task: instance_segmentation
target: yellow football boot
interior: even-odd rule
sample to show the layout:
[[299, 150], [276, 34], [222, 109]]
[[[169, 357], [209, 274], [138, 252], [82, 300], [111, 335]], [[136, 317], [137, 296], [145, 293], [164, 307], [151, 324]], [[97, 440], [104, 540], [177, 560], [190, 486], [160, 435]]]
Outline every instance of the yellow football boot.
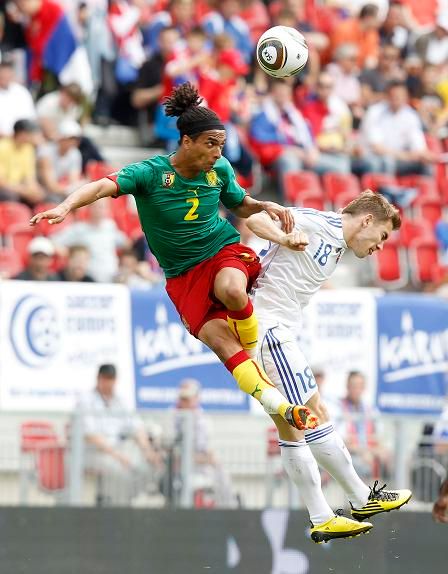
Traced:
[[361, 508], [354, 508], [352, 505], [351, 512], [353, 518], [359, 521], [362, 521], [376, 514], [393, 510], [397, 510], [409, 501], [412, 495], [411, 491], [407, 489], [397, 490], [384, 490], [386, 485], [385, 483], [381, 488], [377, 488], [378, 484], [378, 480], [376, 480], [373, 487], [371, 489], [367, 503]]
[[336, 511], [336, 515], [325, 523], [314, 526], [311, 529], [311, 539], [316, 543], [328, 542], [330, 540], [340, 538], [352, 538], [369, 531], [374, 526], [367, 522], [362, 522], [356, 521], [341, 515], [340, 511]]

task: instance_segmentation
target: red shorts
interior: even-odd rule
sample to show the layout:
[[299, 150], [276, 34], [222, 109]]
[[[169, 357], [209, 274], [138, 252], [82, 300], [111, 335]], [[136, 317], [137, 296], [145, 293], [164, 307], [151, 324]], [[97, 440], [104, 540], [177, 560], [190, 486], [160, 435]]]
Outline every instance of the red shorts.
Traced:
[[214, 295], [214, 283], [217, 272], [226, 267], [231, 267], [239, 269], [248, 277], [247, 292], [251, 289], [253, 283], [258, 276], [261, 267], [258, 256], [252, 249], [239, 243], [235, 243], [224, 247], [212, 257], [200, 263], [182, 275], [167, 279], [166, 290], [188, 331], [197, 338], [199, 331], [206, 322], [216, 318], [227, 318], [227, 309]]

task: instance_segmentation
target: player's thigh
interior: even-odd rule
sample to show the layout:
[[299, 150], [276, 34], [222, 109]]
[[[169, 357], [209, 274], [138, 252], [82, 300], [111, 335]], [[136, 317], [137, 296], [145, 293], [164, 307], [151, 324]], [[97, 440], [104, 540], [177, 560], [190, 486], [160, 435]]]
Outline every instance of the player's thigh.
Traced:
[[281, 393], [287, 398], [290, 403], [306, 405], [317, 391], [317, 385], [311, 370], [305, 357], [298, 346], [295, 336], [290, 330], [282, 326], [267, 328], [262, 337], [259, 352], [259, 360], [270, 379]]
[[277, 428], [280, 440], [291, 442], [298, 442], [304, 438], [304, 431], [300, 431], [292, 427], [279, 415], [270, 415], [273, 421]]
[[199, 331], [198, 338], [214, 352], [222, 362], [226, 362], [231, 357], [243, 349], [231, 332], [226, 321], [222, 319], [212, 319], [204, 324]]

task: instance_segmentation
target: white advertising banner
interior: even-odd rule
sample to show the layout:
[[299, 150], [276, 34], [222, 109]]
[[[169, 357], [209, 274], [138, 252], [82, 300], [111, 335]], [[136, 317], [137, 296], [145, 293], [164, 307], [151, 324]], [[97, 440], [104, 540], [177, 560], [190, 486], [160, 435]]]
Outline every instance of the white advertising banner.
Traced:
[[300, 336], [301, 346], [312, 368], [321, 368], [325, 374], [325, 382], [324, 393], [326, 397], [336, 399], [344, 396], [347, 374], [353, 370], [359, 370], [366, 376], [367, 382], [366, 398], [371, 405], [375, 402], [376, 388], [376, 298], [377, 291], [373, 290], [321, 290], [312, 299], [305, 311], [304, 327]]
[[118, 371], [117, 392], [129, 407], [134, 407], [134, 370], [132, 364], [130, 306], [129, 292], [126, 287], [117, 285], [46, 282], [7, 281], [0, 283], [0, 408], [4, 410], [27, 410], [66, 411], [72, 409], [79, 395], [94, 388], [98, 366], [103, 363], [114, 363]]

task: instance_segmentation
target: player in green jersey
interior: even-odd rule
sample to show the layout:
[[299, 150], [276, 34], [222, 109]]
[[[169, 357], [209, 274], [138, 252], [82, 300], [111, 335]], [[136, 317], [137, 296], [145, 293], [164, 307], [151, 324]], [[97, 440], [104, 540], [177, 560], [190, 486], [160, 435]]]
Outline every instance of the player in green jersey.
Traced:
[[263, 370], [251, 357], [257, 345], [258, 324], [247, 294], [260, 269], [258, 257], [251, 249], [239, 243], [240, 235], [230, 223], [219, 215], [220, 200], [236, 216], [245, 218], [265, 210], [274, 220], [281, 220], [284, 229], [294, 241], [292, 216], [287, 209], [275, 203], [258, 201], [248, 196], [236, 181], [235, 174], [228, 161], [221, 155], [226, 137], [225, 127], [214, 112], [202, 106], [198, 92], [191, 84], [185, 83], [175, 89], [165, 103], [166, 114], [178, 117], [177, 124], [180, 134], [179, 148], [173, 154], [156, 156], [138, 163], [129, 165], [109, 176], [82, 186], [54, 208], [37, 214], [29, 222], [34, 226], [44, 218], [51, 224], [61, 223], [72, 210], [88, 205], [101, 198], [132, 194], [135, 198], [142, 227], [151, 249], [163, 269], [167, 279], [167, 291], [188, 330], [213, 350], [233, 375], [241, 389], [261, 402], [264, 407], [275, 411], [296, 428], [302, 429], [315, 426], [316, 422], [306, 407], [290, 404], [274, 386]]

